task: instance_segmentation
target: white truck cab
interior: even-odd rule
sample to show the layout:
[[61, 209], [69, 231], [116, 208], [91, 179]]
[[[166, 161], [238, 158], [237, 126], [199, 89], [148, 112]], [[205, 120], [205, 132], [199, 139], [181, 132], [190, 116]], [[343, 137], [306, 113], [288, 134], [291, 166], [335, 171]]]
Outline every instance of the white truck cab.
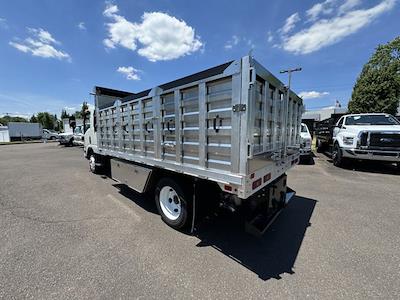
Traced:
[[363, 114], [353, 114], [342, 116], [337, 122], [333, 131], [333, 147], [332, 156], [334, 165], [341, 166], [347, 159], [370, 160], [374, 160], [392, 162], [396, 162], [399, 167], [400, 161], [400, 123], [396, 118], [391, 115], [382, 113], [367, 113]]
[[300, 156], [303, 160], [303, 158], [307, 159], [311, 159], [311, 146], [312, 138], [308, 128], [306, 124], [302, 123], [301, 122], [300, 141]]
[[89, 108], [89, 127], [84, 134], [84, 138], [83, 142], [84, 148], [84, 157], [90, 160], [90, 164], [89, 165], [91, 169], [93, 168], [92, 172], [93, 170], [94, 172], [95, 163], [95, 159], [94, 154], [97, 150], [97, 141], [95, 129], [96, 123], [95, 109], [93, 108]]

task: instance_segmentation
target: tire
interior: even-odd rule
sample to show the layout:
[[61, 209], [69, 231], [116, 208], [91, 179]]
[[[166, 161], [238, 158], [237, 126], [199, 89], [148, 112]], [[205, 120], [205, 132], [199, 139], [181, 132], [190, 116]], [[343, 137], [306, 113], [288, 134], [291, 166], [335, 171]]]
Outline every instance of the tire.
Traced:
[[57, 138], [53, 136], [52, 137], [51, 135], [50, 140], [55, 140]]
[[316, 144], [317, 148], [317, 152], [319, 153], [321, 153], [325, 150], [324, 149], [323, 145], [321, 141], [317, 139], [316, 143], [317, 145]]
[[89, 156], [89, 168], [92, 173], [96, 174], [100, 173], [101, 167], [95, 164], [99, 163], [98, 162], [98, 160], [95, 154], [93, 153], [92, 152]]
[[340, 148], [338, 143], [335, 143], [333, 147], [332, 156], [333, 164], [338, 167], [342, 167], [345, 166], [346, 162], [346, 160], [343, 156], [343, 153], [341, 148]]
[[157, 183], [155, 191], [155, 200], [158, 211], [163, 221], [168, 225], [173, 228], [179, 230], [188, 227], [191, 222], [191, 217], [192, 211], [191, 206], [192, 202], [190, 193], [189, 193], [183, 188], [183, 184], [179, 184], [174, 180], [170, 178], [163, 178]]

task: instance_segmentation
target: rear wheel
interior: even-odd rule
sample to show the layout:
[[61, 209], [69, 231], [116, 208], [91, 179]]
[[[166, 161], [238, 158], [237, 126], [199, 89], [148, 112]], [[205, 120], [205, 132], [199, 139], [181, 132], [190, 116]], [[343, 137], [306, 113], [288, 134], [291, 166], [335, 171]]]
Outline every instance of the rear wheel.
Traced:
[[155, 190], [155, 200], [158, 211], [160, 214], [163, 221], [170, 226], [175, 229], [181, 229], [188, 226], [191, 220], [191, 201], [190, 194], [186, 192], [184, 188], [179, 185], [176, 181], [169, 178], [162, 178], [158, 183]]
[[317, 138], [316, 144], [317, 148], [317, 152], [320, 153], [322, 153], [324, 151], [323, 147], [323, 143], [318, 139]]

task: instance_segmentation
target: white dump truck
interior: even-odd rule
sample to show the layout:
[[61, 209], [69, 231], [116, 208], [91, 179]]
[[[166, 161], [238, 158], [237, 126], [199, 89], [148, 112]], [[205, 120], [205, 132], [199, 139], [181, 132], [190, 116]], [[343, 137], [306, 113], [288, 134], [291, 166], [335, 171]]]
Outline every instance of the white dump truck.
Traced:
[[106, 169], [111, 177], [141, 193], [151, 192], [163, 221], [175, 229], [188, 228], [193, 229], [198, 209], [206, 203], [217, 204], [232, 211], [244, 211], [247, 229], [256, 233], [263, 233], [294, 194], [287, 186], [286, 171], [298, 163], [299, 159], [301, 120], [303, 109], [302, 99], [286, 88], [284, 84], [249, 55], [239, 59], [155, 87], [138, 93], [130, 93], [99, 87], [94, 88], [95, 108], [90, 117], [90, 126], [84, 137], [84, 152], [92, 172]]

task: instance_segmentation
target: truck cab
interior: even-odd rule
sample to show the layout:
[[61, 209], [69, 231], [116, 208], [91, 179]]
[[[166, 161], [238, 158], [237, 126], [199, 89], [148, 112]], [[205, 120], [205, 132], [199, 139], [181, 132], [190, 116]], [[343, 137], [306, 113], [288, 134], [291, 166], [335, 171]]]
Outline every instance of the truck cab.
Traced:
[[389, 114], [379, 113], [370, 113], [366, 114], [353, 114], [342, 116], [337, 122], [333, 130], [333, 145], [332, 158], [335, 166], [342, 166], [346, 161], [353, 159], [362, 160], [373, 160], [391, 162], [396, 162], [398, 167], [400, 163], [400, 123], [396, 118]]
[[[95, 109], [91, 108], [90, 107], [87, 117], [88, 124], [86, 125], [87, 129], [84, 134], [83, 140], [84, 152], [84, 157], [90, 160], [90, 156], [95, 154], [94, 153], [97, 149], [97, 142], [95, 128], [95, 118], [96, 120], [95, 112], [96, 114]], [[94, 162], [94, 156], [93, 158], [93, 164]], [[86, 120], [85, 118], [85, 122], [86, 124]]]

